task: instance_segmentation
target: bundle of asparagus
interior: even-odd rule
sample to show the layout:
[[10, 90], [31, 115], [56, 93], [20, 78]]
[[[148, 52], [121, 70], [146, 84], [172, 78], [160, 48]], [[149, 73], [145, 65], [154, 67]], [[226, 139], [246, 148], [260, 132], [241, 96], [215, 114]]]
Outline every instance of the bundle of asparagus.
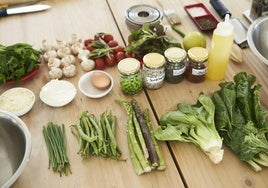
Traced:
[[163, 157], [160, 149], [156, 140], [153, 135], [153, 131], [149, 115], [148, 109], [143, 112], [141, 111], [137, 102], [134, 98], [130, 102], [125, 100], [115, 100], [119, 103], [123, 105], [127, 113], [127, 135], [128, 145], [130, 153], [133, 166], [135, 171], [137, 175], [140, 175], [147, 172], [151, 172], [154, 169], [160, 170], [164, 170], [166, 167], [165, 161]]

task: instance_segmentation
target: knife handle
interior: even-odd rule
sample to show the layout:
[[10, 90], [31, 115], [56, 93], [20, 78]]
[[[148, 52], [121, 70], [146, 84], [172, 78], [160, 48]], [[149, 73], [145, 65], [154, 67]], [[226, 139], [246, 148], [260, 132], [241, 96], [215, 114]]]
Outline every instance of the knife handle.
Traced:
[[210, 3], [222, 19], [224, 19], [226, 14], [229, 14], [231, 18], [231, 14], [230, 12], [220, 0], [210, 0]]
[[0, 17], [4, 17], [8, 15], [7, 13], [7, 9], [5, 8], [0, 8]]

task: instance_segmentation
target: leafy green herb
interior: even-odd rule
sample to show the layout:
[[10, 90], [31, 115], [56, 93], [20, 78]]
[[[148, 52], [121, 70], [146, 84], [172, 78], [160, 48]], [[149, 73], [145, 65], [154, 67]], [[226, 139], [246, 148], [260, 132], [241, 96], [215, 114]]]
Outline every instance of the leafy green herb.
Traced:
[[241, 72], [234, 76], [234, 82], [223, 82], [218, 85], [222, 88], [220, 90], [213, 93], [212, 98], [215, 105], [215, 121], [216, 127], [220, 134], [224, 138], [224, 142], [238, 155], [239, 159], [246, 162], [256, 171], [260, 171], [262, 165], [268, 167], [268, 143], [267, 139], [268, 131], [268, 124], [266, 120], [267, 112], [261, 107], [260, 100], [260, 93], [261, 84], [255, 84], [256, 77], [252, 75], [248, 75], [244, 72]]
[[181, 44], [176, 39], [169, 36], [165, 35], [164, 27], [162, 25], [158, 24], [151, 25], [149, 24], [144, 24], [140, 29], [136, 30], [132, 30], [131, 33], [128, 38], [129, 44], [130, 45], [126, 46], [125, 51], [137, 58], [141, 58], [146, 54], [152, 52], [156, 52], [162, 54], [163, 54], [166, 49], [170, 47], [181, 47]]
[[0, 44], [0, 84], [4, 84], [7, 80], [12, 80], [16, 82], [20, 80], [23, 76], [28, 74], [29, 73], [35, 68], [39, 66], [40, 61], [39, 56], [41, 53], [40, 51], [33, 49], [31, 45], [24, 43], [17, 43], [17, 44], [6, 46]]
[[154, 134], [157, 139], [163, 141], [173, 141], [190, 142], [196, 145], [202, 149], [216, 165], [218, 163], [223, 159], [224, 152], [222, 148], [222, 140], [219, 134], [216, 129], [214, 122], [214, 117], [215, 107], [212, 101], [209, 97], [202, 93], [200, 93], [197, 103], [193, 105], [179, 103], [176, 110], [170, 111], [160, 117], [160, 126], [155, 130]]

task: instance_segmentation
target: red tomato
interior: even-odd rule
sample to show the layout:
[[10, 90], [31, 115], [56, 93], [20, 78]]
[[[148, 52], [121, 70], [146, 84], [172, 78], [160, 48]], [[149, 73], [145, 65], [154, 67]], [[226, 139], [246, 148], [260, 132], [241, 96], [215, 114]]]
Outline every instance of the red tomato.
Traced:
[[92, 39], [86, 39], [84, 42], [84, 46], [86, 46], [86, 47], [94, 40]]
[[103, 37], [103, 39], [107, 44], [108, 42], [113, 40], [113, 36], [110, 34], [105, 34]]
[[119, 52], [124, 52], [124, 49], [126, 49], [122, 46], [118, 45], [118, 47], [117, 45], [113, 51], [114, 55], [115, 54]]
[[114, 47], [118, 46], [118, 42], [114, 40], [112, 40], [108, 42], [108, 46], [110, 47]]
[[117, 52], [115, 56], [116, 58], [116, 62], [118, 62], [125, 58], [126, 57], [124, 52], [120, 51], [118, 52]]
[[130, 58], [134, 57], [133, 56], [127, 52], [125, 52], [125, 57]]
[[116, 56], [115, 58], [114, 54], [110, 53], [108, 57], [107, 55], [105, 58], [105, 62], [107, 66], [114, 66], [116, 63]]
[[98, 58], [96, 59], [95, 60], [95, 69], [103, 70], [105, 67], [105, 62], [104, 58]]
[[95, 48], [93, 46], [89, 44], [89, 45], [86, 46], [86, 49], [90, 51], [93, 51]]

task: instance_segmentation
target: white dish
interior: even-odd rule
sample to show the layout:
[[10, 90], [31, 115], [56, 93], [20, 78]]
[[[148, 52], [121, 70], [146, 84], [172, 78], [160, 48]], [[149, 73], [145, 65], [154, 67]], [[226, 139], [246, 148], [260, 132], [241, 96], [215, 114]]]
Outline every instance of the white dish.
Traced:
[[4, 92], [0, 97], [0, 109], [5, 110], [9, 112], [13, 113], [18, 116], [21, 116], [25, 114], [31, 110], [33, 106], [35, 101], [35, 97], [34, 93], [30, 90], [26, 88], [20, 87], [15, 87]]
[[46, 104], [53, 107], [61, 107], [66, 105], [71, 102], [74, 98], [76, 94], [76, 89], [72, 83], [64, 80], [62, 80], [54, 79], [50, 81], [45, 85], [43, 86], [39, 94], [40, 99]]
[[[104, 71], [98, 70], [94, 70], [84, 74], [79, 80], [78, 85], [79, 89], [82, 93], [88, 97], [93, 98], [100, 98], [106, 95], [112, 90], [113, 86], [113, 80], [111, 76], [111, 75]], [[104, 74], [108, 76], [111, 82], [110, 83], [109, 87], [106, 89], [98, 89], [92, 85], [90, 79], [94, 72], [99, 72]]]

